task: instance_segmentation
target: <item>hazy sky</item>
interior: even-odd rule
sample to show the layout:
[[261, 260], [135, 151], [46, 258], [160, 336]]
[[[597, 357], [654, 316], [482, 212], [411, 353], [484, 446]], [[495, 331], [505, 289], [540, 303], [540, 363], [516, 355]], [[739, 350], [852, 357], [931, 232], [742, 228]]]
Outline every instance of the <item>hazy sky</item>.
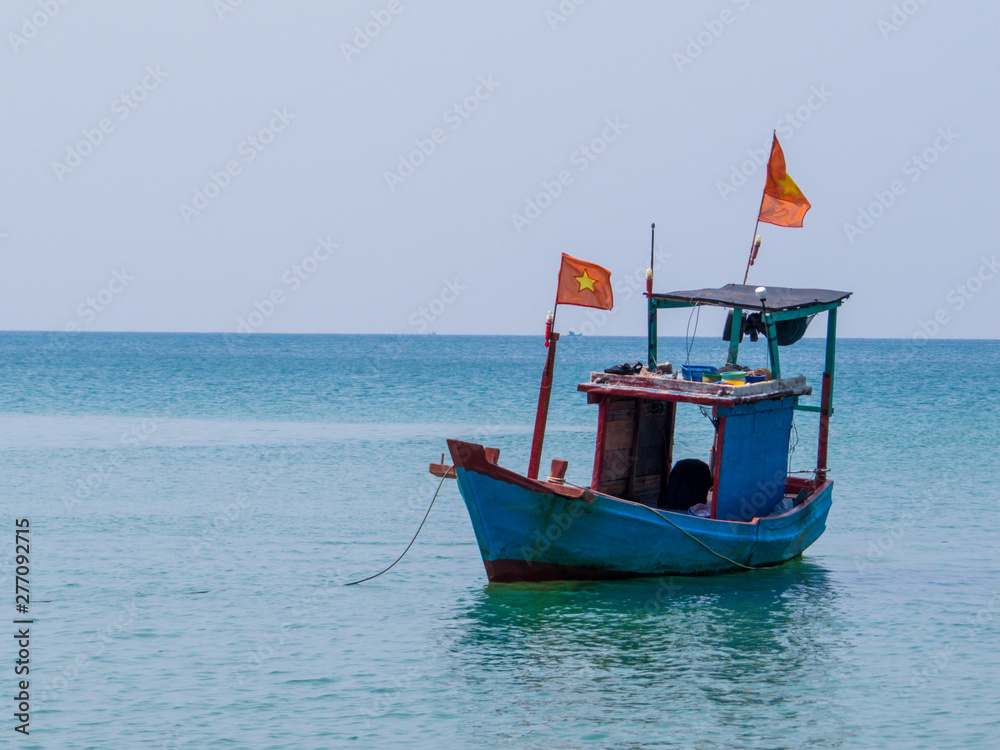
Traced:
[[[352, 2], [6, 0], [0, 9], [3, 161], [0, 208], [0, 329], [206, 331], [323, 332], [539, 333], [554, 296], [561, 251], [607, 266], [618, 286], [616, 311], [595, 329], [602, 334], [643, 334], [646, 307], [638, 293], [649, 258], [649, 224], [657, 223], [657, 292], [741, 282], [765, 177], [759, 165], [777, 128], [790, 173], [813, 205], [801, 230], [762, 225], [763, 244], [751, 283], [854, 290], [839, 320], [843, 336], [995, 338], [1000, 317], [996, 185], [999, 162], [1000, 5], [926, 0], [805, 3], [722, 0], [683, 3], [602, 1]], [[564, 308], [558, 326], [563, 331], [588, 321], [586, 309]], [[663, 312], [661, 333], [682, 333], [687, 315]]]

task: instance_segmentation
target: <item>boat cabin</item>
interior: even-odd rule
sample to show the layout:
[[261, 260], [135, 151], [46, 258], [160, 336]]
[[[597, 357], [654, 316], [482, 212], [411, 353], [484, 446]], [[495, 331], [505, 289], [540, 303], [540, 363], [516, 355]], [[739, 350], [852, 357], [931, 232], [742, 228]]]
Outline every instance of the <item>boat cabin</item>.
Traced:
[[[742, 285], [649, 295], [649, 366], [637, 374], [592, 373], [590, 382], [578, 386], [599, 409], [592, 491], [668, 510], [696, 513], [720, 520], [748, 522], [772, 514], [786, 496], [802, 498], [825, 481], [828, 422], [832, 407], [837, 308], [851, 293], [822, 290], [774, 288], [761, 291]], [[656, 335], [657, 312], [663, 308], [693, 307], [699, 305], [729, 307], [727, 367], [737, 368], [741, 340], [750, 323], [766, 336], [771, 366], [769, 376], [759, 382], [737, 383], [735, 376], [709, 376], [709, 383], [697, 369], [674, 373], [669, 365], [659, 365]], [[827, 345], [820, 406], [799, 404], [799, 397], [813, 392], [805, 377], [781, 378], [779, 346], [797, 342], [814, 315], [827, 312]], [[687, 457], [675, 462], [674, 447], [677, 407], [688, 403], [709, 409], [715, 433], [709, 462]], [[816, 468], [812, 478], [789, 477], [788, 454], [793, 416], [796, 410], [820, 412], [820, 426]]]

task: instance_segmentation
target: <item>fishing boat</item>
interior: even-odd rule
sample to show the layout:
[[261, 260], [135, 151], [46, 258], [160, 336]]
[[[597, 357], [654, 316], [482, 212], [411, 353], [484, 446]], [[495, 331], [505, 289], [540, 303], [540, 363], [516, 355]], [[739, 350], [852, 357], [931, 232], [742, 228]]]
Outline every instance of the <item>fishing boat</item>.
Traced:
[[[651, 273], [647, 274], [648, 364], [636, 372], [595, 372], [577, 387], [598, 410], [591, 485], [579, 486], [566, 481], [567, 461], [555, 458], [547, 478], [538, 475], [558, 333], [550, 333], [529, 466], [525, 474], [500, 465], [498, 449], [456, 439], [447, 440], [452, 463], [431, 464], [430, 471], [439, 477], [456, 477], [490, 582], [612, 579], [645, 576], [716, 574], [775, 566], [801, 555], [824, 531], [834, 492], [827, 465], [829, 425], [833, 410], [837, 310], [851, 293], [831, 290], [763, 287], [741, 285], [653, 294]], [[704, 373], [705, 368], [683, 368], [680, 374], [658, 360], [657, 323], [659, 310], [690, 308], [703, 305], [731, 310], [725, 337], [729, 342], [724, 373]], [[819, 405], [798, 402], [813, 389], [804, 376], [782, 377], [779, 346], [797, 342], [810, 319], [826, 314], [826, 347]], [[677, 409], [700, 408], [709, 414], [715, 433], [708, 463], [692, 457], [673, 461]], [[794, 411], [818, 412], [819, 426], [815, 468], [804, 477], [789, 473], [788, 455]], [[750, 320], [766, 338], [771, 376], [756, 383], [739, 368], [740, 343]]]
[[[527, 474], [499, 466], [497, 449], [459, 440], [447, 441], [453, 464], [431, 464], [432, 474], [458, 480], [490, 582], [502, 582], [714, 574], [775, 566], [799, 556], [824, 532], [834, 484], [828, 479], [827, 456], [834, 383], [837, 311], [851, 293], [819, 289], [749, 287], [746, 282], [762, 242], [756, 231], [761, 223], [800, 228], [811, 205], [787, 172], [784, 155], [775, 133], [743, 284], [659, 294], [653, 292], [655, 227], [653, 223], [645, 292], [648, 308], [648, 365], [623, 365], [597, 372], [577, 388], [598, 408], [594, 463], [589, 487], [566, 482], [567, 461], [554, 459], [547, 479], [538, 478], [558, 338], [551, 313], [547, 322], [545, 343], [548, 352], [543, 373]], [[657, 326], [659, 310], [707, 305], [730, 310], [724, 337], [729, 343], [725, 366], [682, 367], [680, 374], [658, 359]], [[782, 377], [779, 348], [799, 342], [813, 317], [825, 313], [827, 322], [825, 360], [819, 405], [798, 403], [814, 390], [804, 377]], [[563, 254], [554, 310], [561, 304], [612, 309], [613, 295], [608, 269]], [[708, 463], [690, 456], [674, 462], [677, 408], [709, 410], [714, 436]], [[795, 410], [818, 412], [818, 441], [815, 468], [804, 477], [789, 473], [789, 449]], [[739, 364], [740, 344], [747, 331], [753, 341], [766, 337], [769, 367], [748, 376]]]

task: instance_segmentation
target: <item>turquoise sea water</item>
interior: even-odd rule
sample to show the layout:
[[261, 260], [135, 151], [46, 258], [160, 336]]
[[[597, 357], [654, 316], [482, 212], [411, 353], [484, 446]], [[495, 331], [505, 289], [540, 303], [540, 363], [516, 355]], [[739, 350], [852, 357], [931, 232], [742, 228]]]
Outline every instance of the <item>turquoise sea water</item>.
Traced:
[[[453, 436], [500, 447], [500, 464], [525, 469], [544, 352], [537, 337], [266, 336], [0, 333], [0, 504], [7, 542], [0, 550], [0, 617], [14, 619], [14, 518], [31, 520], [31, 736], [13, 733], [14, 644], [2, 647], [3, 748], [994, 748], [1000, 745], [1000, 489], [1000, 342], [841, 341], [830, 462], [836, 483], [827, 532], [800, 560], [769, 570], [710, 578], [488, 586], [467, 514], [453, 482], [445, 484], [419, 540], [396, 569], [359, 587], [341, 584], [376, 572], [397, 557], [415, 532], [438, 482], [426, 472]], [[568, 458], [570, 481], [589, 482], [596, 412], [574, 388], [594, 369], [644, 358], [645, 341], [638, 338], [563, 337], [560, 345], [545, 458]], [[785, 373], [818, 374], [822, 344], [810, 339], [783, 353]], [[675, 454], [705, 457], [711, 437], [697, 410], [680, 418], [689, 432]], [[792, 468], [811, 469], [815, 451], [815, 416], [801, 414]], [[699, 339], [691, 361], [715, 362], [722, 342]], [[684, 362], [684, 341], [661, 340], [661, 358]], [[763, 348], [749, 348], [750, 362], [763, 365]]]

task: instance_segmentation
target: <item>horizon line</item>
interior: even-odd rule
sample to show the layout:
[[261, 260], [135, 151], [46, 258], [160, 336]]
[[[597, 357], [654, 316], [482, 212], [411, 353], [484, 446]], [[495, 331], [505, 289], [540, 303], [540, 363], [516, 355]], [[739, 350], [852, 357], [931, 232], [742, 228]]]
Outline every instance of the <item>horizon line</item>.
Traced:
[[[165, 331], [131, 330], [64, 331], [45, 329], [13, 329], [0, 331], [0, 335], [9, 334], [62, 334], [71, 336], [136, 334], [140, 335], [236, 336], [240, 337], [265, 336], [363, 336], [452, 337], [498, 337], [545, 338], [541, 333], [524, 334], [510, 333], [441, 333], [433, 332], [421, 333], [399, 332], [360, 333], [342, 332], [276, 332], [254, 331], [249, 333], [230, 331]], [[1000, 337], [994, 338], [963, 337], [953, 338], [934, 337], [920, 338], [915, 336], [903, 337], [892, 337], [838, 336], [838, 341], [921, 341], [925, 343], [929, 341], [980, 341], [987, 342], [1000, 341]], [[576, 332], [571, 337], [602, 338], [628, 338], [647, 339], [645, 334], [584, 334]], [[825, 341], [826, 335], [804, 336], [801, 340]], [[661, 335], [659, 339], [679, 338], [686, 339], [685, 335]], [[560, 332], [560, 337], [570, 336], [571, 332]]]

